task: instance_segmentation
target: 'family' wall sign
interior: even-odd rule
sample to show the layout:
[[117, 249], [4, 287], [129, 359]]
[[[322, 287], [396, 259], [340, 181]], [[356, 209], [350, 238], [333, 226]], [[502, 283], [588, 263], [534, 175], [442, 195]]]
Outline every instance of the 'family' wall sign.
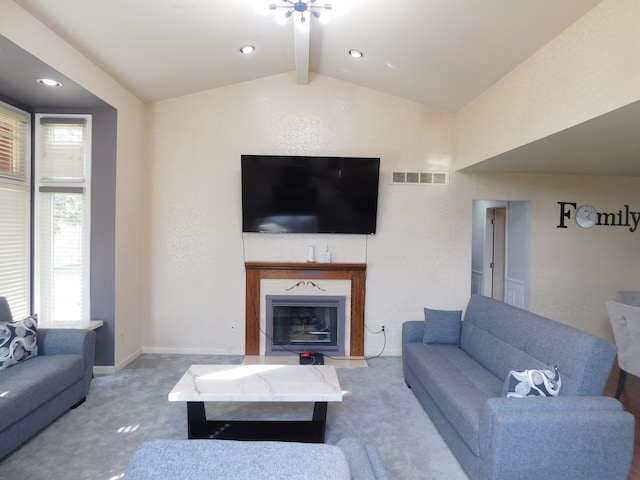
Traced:
[[632, 211], [629, 205], [624, 205], [624, 208], [614, 212], [598, 212], [595, 207], [589, 205], [585, 205], [578, 207], [576, 202], [558, 202], [560, 210], [560, 221], [556, 228], [568, 228], [566, 222], [572, 218], [572, 212], [575, 212], [575, 220], [578, 225], [584, 228], [589, 228], [593, 226], [607, 226], [628, 227], [630, 232], [635, 232], [640, 224], [640, 212]]

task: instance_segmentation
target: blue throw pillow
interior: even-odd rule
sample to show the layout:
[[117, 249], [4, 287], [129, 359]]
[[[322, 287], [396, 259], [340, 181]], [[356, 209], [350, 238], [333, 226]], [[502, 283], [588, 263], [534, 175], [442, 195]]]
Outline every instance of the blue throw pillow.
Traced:
[[557, 365], [551, 369], [534, 369], [518, 371], [510, 371], [506, 378], [503, 390], [503, 395], [509, 398], [521, 398], [533, 396], [558, 396], [561, 386], [561, 380]]
[[424, 308], [425, 317], [423, 343], [428, 344], [440, 344], [459, 345], [460, 341], [460, 334], [462, 318], [462, 310], [456, 310], [452, 311], [444, 310], [436, 310]]
[[38, 353], [37, 336], [37, 321], [35, 317], [28, 317], [21, 321], [15, 322], [0, 323], [0, 370], [7, 368], [29, 358], [36, 357]]

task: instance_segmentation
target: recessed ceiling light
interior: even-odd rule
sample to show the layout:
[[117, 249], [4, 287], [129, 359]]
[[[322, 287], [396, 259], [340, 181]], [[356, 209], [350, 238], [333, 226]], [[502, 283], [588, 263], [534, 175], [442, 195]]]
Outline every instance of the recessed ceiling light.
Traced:
[[37, 80], [37, 82], [43, 85], [50, 87], [61, 87], [62, 85], [63, 84], [55, 80], [46, 78], [42, 78]]
[[360, 58], [364, 56], [363, 52], [359, 51], [359, 50], [352, 49], [348, 52], [352, 57], [356, 58]]
[[240, 48], [241, 53], [245, 54], [249, 54], [253, 52], [255, 49], [255, 47], [251, 45], [245, 45]]

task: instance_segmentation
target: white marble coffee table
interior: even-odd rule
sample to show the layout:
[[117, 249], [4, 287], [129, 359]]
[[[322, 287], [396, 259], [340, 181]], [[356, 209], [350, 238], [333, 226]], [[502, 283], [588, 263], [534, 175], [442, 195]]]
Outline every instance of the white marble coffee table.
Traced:
[[[188, 431], [188, 438], [211, 438], [220, 439], [296, 441], [322, 443], [324, 439], [327, 410], [327, 402], [342, 401], [342, 392], [334, 366], [323, 365], [192, 365], [168, 395], [169, 401], [187, 401]], [[308, 421], [292, 420], [247, 421], [233, 420], [206, 420], [204, 402], [314, 402], [313, 419]]]

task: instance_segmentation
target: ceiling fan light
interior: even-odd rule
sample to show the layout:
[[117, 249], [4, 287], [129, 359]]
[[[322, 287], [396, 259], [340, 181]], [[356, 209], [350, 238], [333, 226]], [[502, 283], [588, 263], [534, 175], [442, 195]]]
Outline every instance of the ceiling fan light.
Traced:
[[295, 12], [300, 13], [300, 21], [303, 23], [307, 21], [303, 14], [307, 12], [319, 19], [322, 24], [328, 23], [329, 19], [326, 15], [327, 11], [332, 10], [332, 4], [314, 5], [315, 0], [296, 0], [281, 0], [282, 4], [269, 3], [269, 9], [281, 12], [284, 10], [284, 12], [276, 16], [278, 23], [285, 23], [288, 18]]

